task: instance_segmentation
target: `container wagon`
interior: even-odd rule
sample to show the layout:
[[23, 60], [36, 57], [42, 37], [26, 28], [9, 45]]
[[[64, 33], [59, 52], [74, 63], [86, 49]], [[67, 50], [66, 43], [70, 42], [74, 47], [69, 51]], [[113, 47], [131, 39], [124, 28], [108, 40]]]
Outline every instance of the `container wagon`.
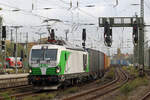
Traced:
[[116, 65], [114, 66], [118, 65], [123, 66], [128, 66], [129, 65], [129, 61], [125, 59], [118, 60], [112, 59], [111, 60], [111, 65], [113, 66]]
[[89, 54], [89, 67], [91, 68], [89, 68], [91, 75], [93, 73], [99, 75], [100, 75], [100, 78], [103, 74], [104, 76], [104, 65], [105, 67], [104, 62], [105, 61], [104, 58], [105, 54], [102, 52], [92, 49], [87, 49], [87, 50]]

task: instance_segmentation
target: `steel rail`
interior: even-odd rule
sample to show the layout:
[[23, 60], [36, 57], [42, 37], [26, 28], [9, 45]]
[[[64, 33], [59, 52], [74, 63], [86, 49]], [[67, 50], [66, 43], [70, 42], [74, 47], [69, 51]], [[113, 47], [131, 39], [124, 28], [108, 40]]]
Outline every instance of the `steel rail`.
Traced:
[[[127, 80], [129, 79], [127, 74], [121, 69], [119, 67], [120, 72], [121, 70], [122, 75], [119, 76], [123, 78], [124, 76], [126, 77], [122, 80], [124, 81], [119, 84], [120, 85], [116, 84], [116, 86], [111, 88], [111, 89], [105, 92], [103, 92], [97, 95], [91, 97], [85, 100], [93, 100], [105, 95], [119, 88], [124, 84], [129, 81]], [[120, 79], [121, 79], [121, 78], [120, 77]], [[126, 80], [124, 80], [124, 79], [125, 79]]]
[[141, 99], [142, 100], [147, 100], [150, 96], [150, 92], [148, 92], [148, 93], [144, 95]]
[[119, 73], [117, 73], [119, 72], [115, 70], [116, 74], [115, 75], [116, 78], [112, 81], [100, 87], [90, 90], [87, 91], [73, 96], [62, 99], [65, 100], [71, 100], [76, 99], [80, 97], [82, 97], [94, 92], [105, 88], [113, 84], [114, 84], [119, 81], [120, 77]]

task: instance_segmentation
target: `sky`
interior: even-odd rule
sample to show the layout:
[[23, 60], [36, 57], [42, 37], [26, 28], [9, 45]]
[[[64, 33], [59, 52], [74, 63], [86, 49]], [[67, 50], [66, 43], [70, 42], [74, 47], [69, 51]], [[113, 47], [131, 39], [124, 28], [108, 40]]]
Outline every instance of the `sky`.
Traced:
[[[7, 39], [10, 39], [10, 29], [12, 29], [10, 26], [22, 26], [22, 27], [18, 29], [19, 38], [18, 41], [25, 42], [25, 36], [28, 31], [29, 35], [29, 41], [35, 41], [40, 38], [38, 37], [40, 36], [35, 33], [47, 33], [42, 35], [42, 37], [46, 37], [48, 36], [47, 27], [46, 28], [47, 23], [44, 23], [44, 20], [49, 19], [58, 19], [62, 21], [56, 23], [52, 22], [48, 22], [51, 26], [51, 28], [55, 29], [56, 36], [64, 39], [65, 37], [65, 30], [69, 30], [68, 36], [69, 40], [69, 42], [73, 43], [75, 45], [80, 45], [80, 47], [82, 42], [81, 38], [82, 34], [82, 29], [86, 27], [87, 33], [87, 41], [86, 43], [87, 47], [93, 48], [99, 50], [100, 50], [108, 54], [110, 53], [112, 54], [117, 52], [117, 48], [121, 48], [122, 52], [125, 53], [132, 53], [133, 51], [132, 32], [132, 28], [113, 28], [113, 44], [111, 48], [109, 48], [104, 45], [103, 33], [103, 28], [98, 26], [98, 17], [115, 17], [126, 16], [131, 17], [135, 16], [135, 12], [139, 17], [140, 15], [140, 5], [134, 6], [131, 4], [140, 4], [140, 0], [118, 0], [118, 4], [115, 8], [116, 2], [116, 0], [7, 0], [0, 0], [0, 6], [2, 9], [0, 12], [0, 14], [3, 18], [3, 25], [4, 25], [8, 26], [7, 31]], [[145, 0], [144, 5], [145, 3], [145, 18], [145, 22], [150, 25], [150, 0]], [[149, 28], [147, 27], [145, 28], [146, 32], [145, 33], [146, 41], [150, 39], [149, 36]], [[15, 39], [15, 31], [13, 28], [13, 38]], [[86, 7], [89, 5], [94, 5], [94, 7]], [[95, 24], [93, 25], [83, 25], [85, 24]], [[71, 1], [72, 1], [72, 6], [71, 8], [70, 4]], [[52, 8], [47, 10], [43, 8]], [[77, 5], [77, 1], [78, 1], [78, 7]], [[20, 10], [18, 11], [13, 11], [15, 10]]]

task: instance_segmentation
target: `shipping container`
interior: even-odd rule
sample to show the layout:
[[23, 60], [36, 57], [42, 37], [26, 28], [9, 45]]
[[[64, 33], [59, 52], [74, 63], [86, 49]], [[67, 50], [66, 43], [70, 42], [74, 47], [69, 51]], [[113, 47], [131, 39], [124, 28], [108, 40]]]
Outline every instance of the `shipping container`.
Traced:
[[110, 66], [110, 57], [108, 57], [108, 69]]
[[111, 65], [117, 65], [128, 66], [130, 64], [128, 60], [124, 59], [117, 60], [111, 59]]
[[[104, 53], [101, 52], [96, 50], [91, 49], [87, 49], [89, 53], [89, 63], [90, 69], [89, 67], [91, 73], [92, 72], [96, 72], [101, 73], [99, 74], [104, 74]], [[98, 71], [99, 71], [100, 72], [98, 72]]]
[[104, 67], [106, 71], [110, 66], [110, 57], [108, 57], [105, 53], [104, 58]]

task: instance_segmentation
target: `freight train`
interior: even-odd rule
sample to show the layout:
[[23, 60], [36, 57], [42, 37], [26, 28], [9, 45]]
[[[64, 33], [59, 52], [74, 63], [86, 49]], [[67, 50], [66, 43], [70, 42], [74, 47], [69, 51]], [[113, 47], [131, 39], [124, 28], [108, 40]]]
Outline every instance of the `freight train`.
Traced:
[[129, 60], [123, 59], [111, 59], [111, 66], [117, 66], [115, 65], [125, 66], [129, 66], [130, 64]]
[[29, 59], [30, 71], [28, 78], [29, 83], [38, 88], [39, 89], [49, 89], [47, 88], [54, 85], [58, 87], [58, 86], [68, 84], [73, 84], [84, 80], [85, 79], [92, 79], [94, 80], [103, 76], [104, 74], [104, 72], [109, 65], [110, 64], [107, 63], [111, 61], [104, 61], [106, 60], [110, 60], [105, 58], [108, 57], [103, 53], [99, 51], [91, 49], [85, 49], [77, 47], [71, 47], [62, 45], [46, 44], [42, 44], [40, 45], [36, 45], [31, 48]]

